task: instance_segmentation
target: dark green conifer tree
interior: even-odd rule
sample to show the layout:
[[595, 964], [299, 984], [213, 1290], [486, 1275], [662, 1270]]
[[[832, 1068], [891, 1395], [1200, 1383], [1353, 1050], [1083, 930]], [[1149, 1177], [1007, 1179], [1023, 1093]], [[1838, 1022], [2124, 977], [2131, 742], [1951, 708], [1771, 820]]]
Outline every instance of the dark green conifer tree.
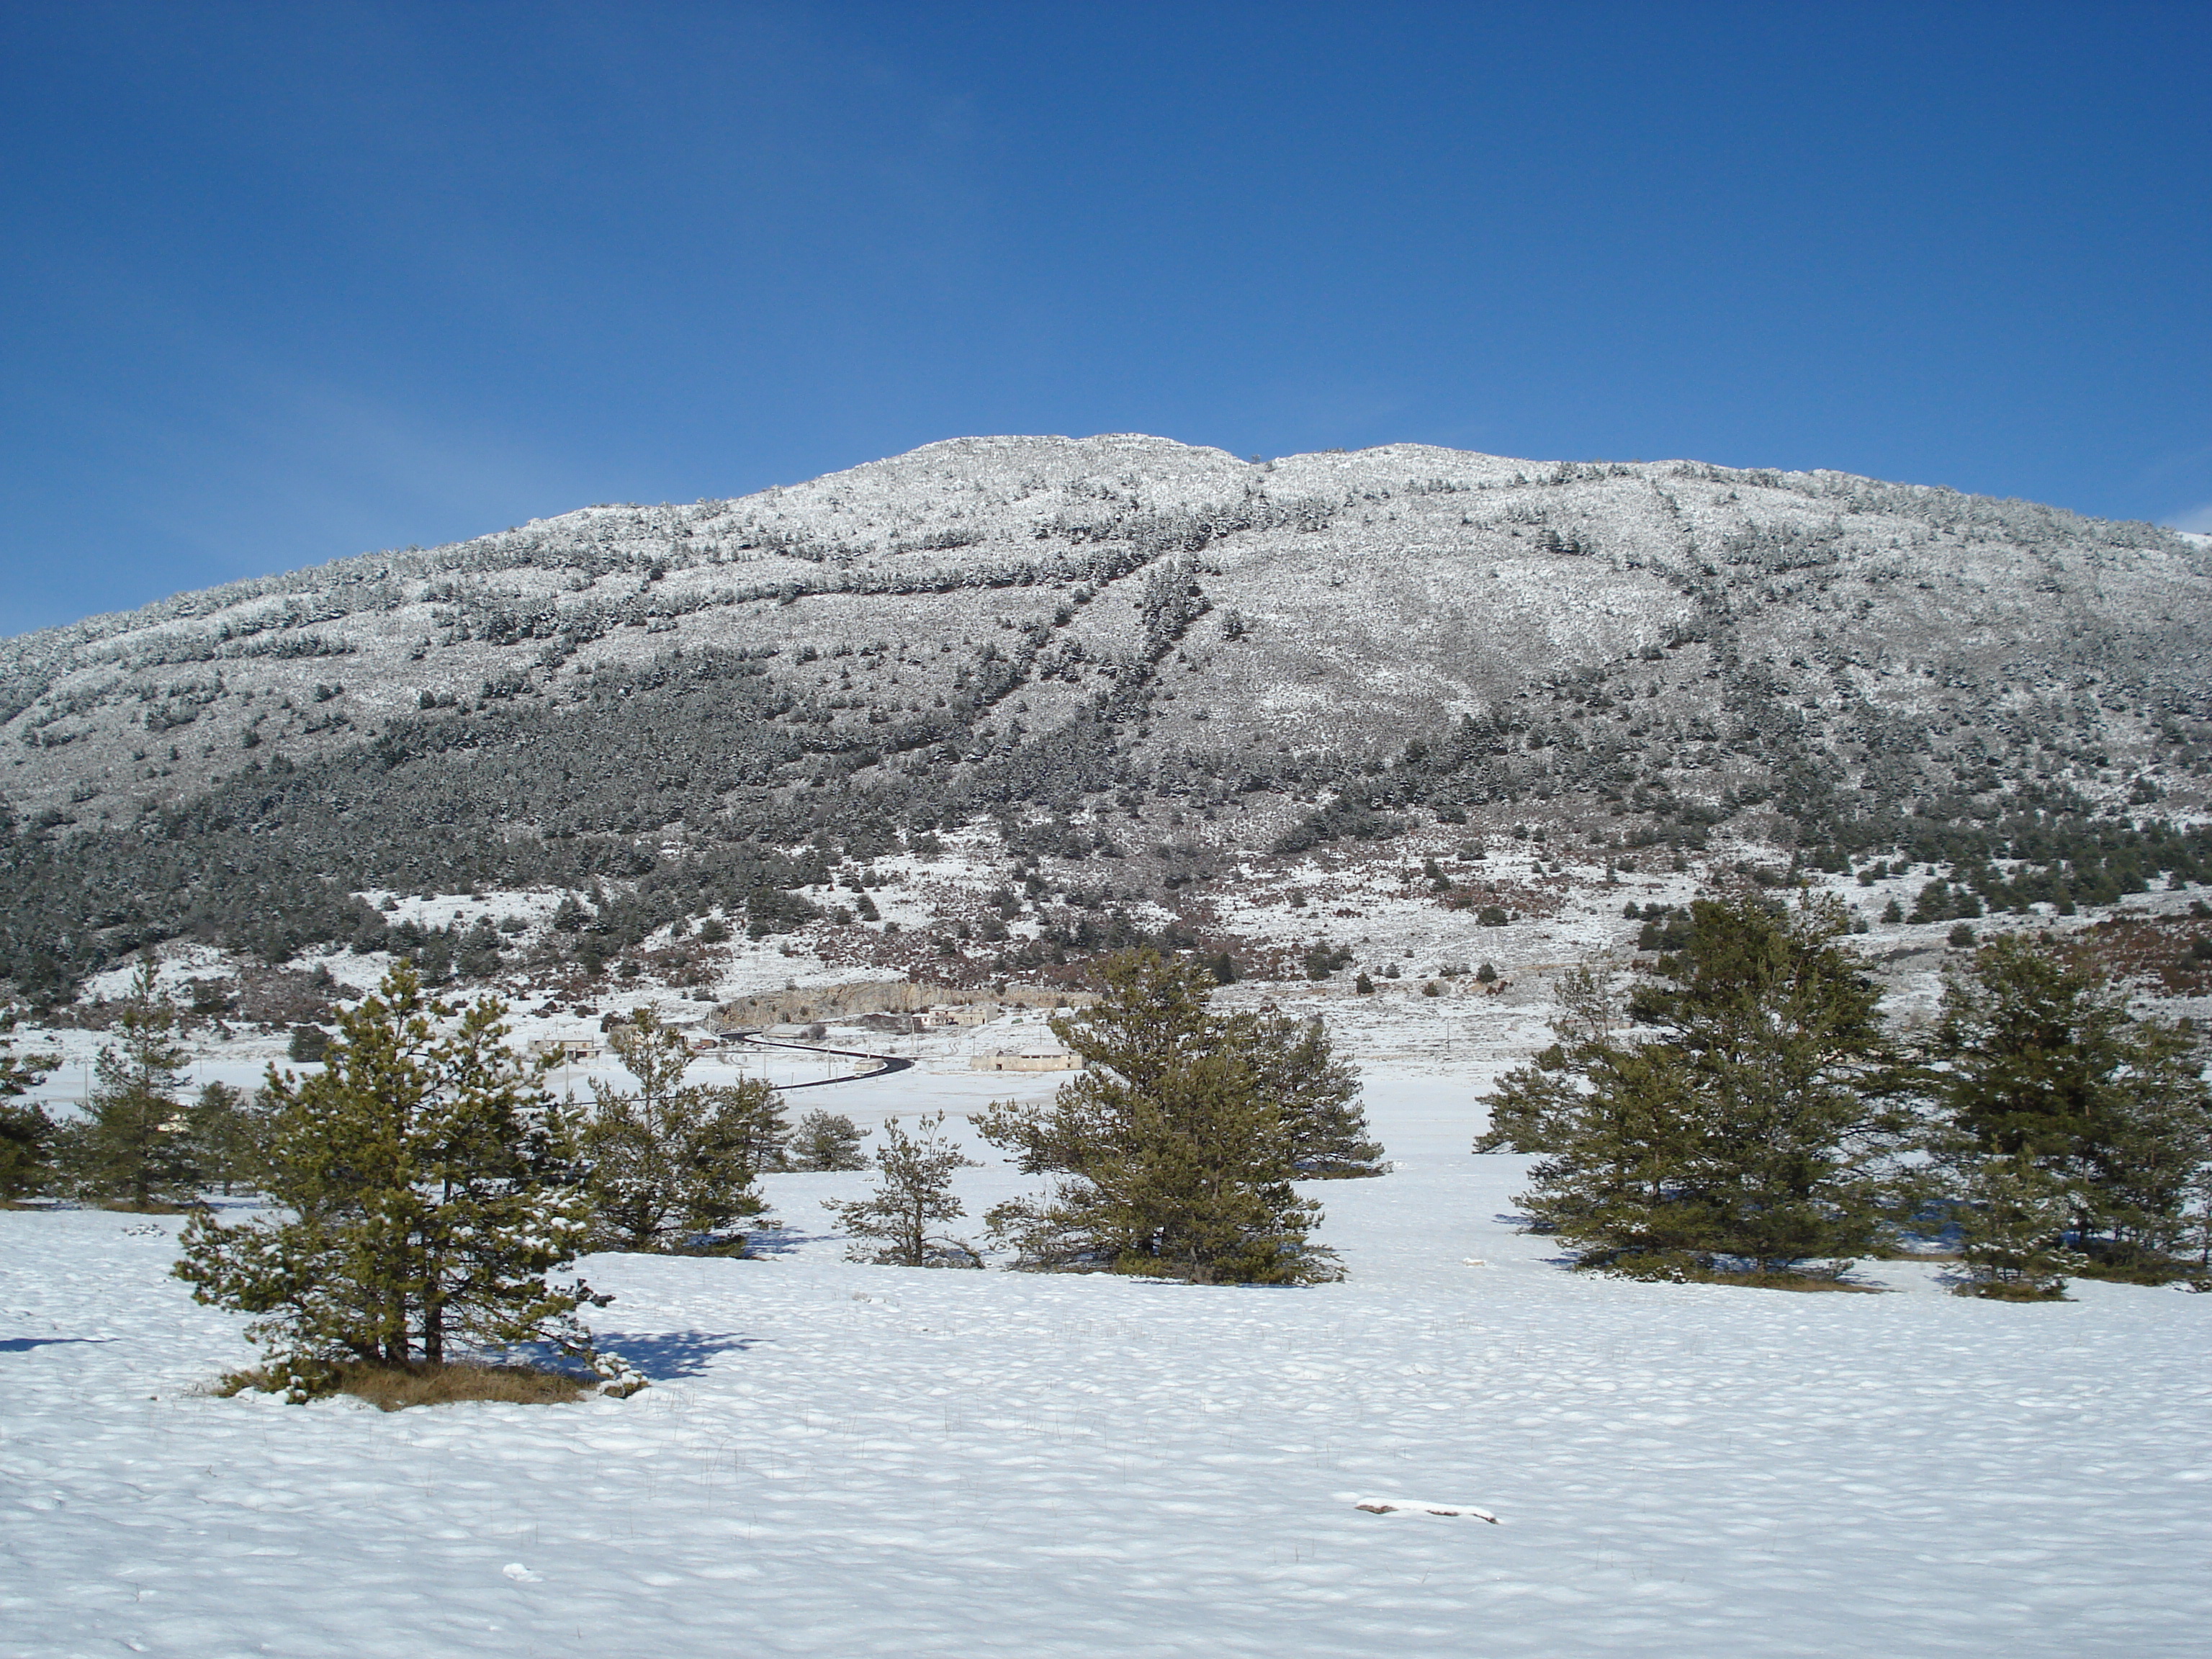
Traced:
[[1554, 1150], [1554, 1139], [1572, 1131], [1572, 1114], [1583, 1095], [1576, 1080], [1593, 1067], [1604, 1067], [1613, 1050], [1613, 1035], [1626, 1024], [1628, 1018], [1614, 963], [1600, 959], [1578, 964], [1561, 976], [1554, 990], [1555, 1010], [1548, 1026], [1559, 1039], [1526, 1065], [1505, 1073], [1487, 1101], [1489, 1122], [1473, 1146], [1477, 1154], [1508, 1151], [1530, 1154]]
[[416, 969], [402, 961], [359, 1006], [340, 1015], [323, 1073], [304, 1078], [271, 1069], [266, 1091], [275, 1110], [268, 1190], [281, 1212], [230, 1227], [203, 1212], [187, 1224], [175, 1273], [193, 1285], [195, 1299], [257, 1316], [248, 1333], [269, 1351], [268, 1382], [301, 1401], [336, 1387], [343, 1364], [404, 1367], [538, 1341], [597, 1363], [618, 1389], [642, 1385], [617, 1362], [596, 1356], [577, 1310], [611, 1300], [574, 1278], [556, 1281], [587, 1239], [589, 1208], [571, 1113], [542, 1088], [543, 1063], [525, 1060], [507, 1046], [503, 1006], [489, 998], [462, 1012], [428, 999]]
[[12, 1036], [18, 1017], [15, 1009], [0, 1010], [0, 1202], [12, 1203], [45, 1191], [55, 1176], [50, 1156], [56, 1127], [41, 1107], [18, 1098], [37, 1085], [59, 1062], [58, 1056], [48, 1054], [16, 1055]]
[[610, 1044], [636, 1084], [627, 1092], [593, 1079], [594, 1108], [582, 1132], [599, 1248], [644, 1252], [665, 1251], [694, 1242], [708, 1242], [765, 1207], [754, 1186], [761, 1146], [773, 1143], [779, 1109], [775, 1091], [765, 1081], [750, 1079], [732, 1085], [688, 1085], [684, 1079], [694, 1059], [684, 1034], [661, 1025], [649, 1009], [611, 1031]]
[[198, 1190], [198, 1160], [186, 1109], [179, 1097], [191, 1061], [173, 1039], [179, 1012], [159, 987], [153, 962], [142, 959], [117, 1019], [117, 1040], [103, 1048], [94, 1066], [94, 1085], [82, 1118], [65, 1125], [58, 1139], [57, 1158], [73, 1193], [88, 1202], [135, 1210], [169, 1209], [194, 1199]]
[[2014, 1301], [2063, 1299], [2068, 1274], [2080, 1273], [2088, 1258], [2068, 1242], [2072, 1197], [2064, 1181], [2027, 1155], [1991, 1152], [1968, 1137], [1938, 1135], [1935, 1168], [1943, 1177], [1948, 1205], [1936, 1212], [1956, 1221], [1966, 1277], [1962, 1293]]
[[[1985, 1229], [2010, 1237], [2019, 1204], [1984, 1201], [1978, 1192], [1995, 1180], [2037, 1189], [2039, 1210], [2061, 1205], [2074, 1273], [2159, 1280], [2181, 1272], [2191, 1229], [2190, 1206], [2212, 1160], [2212, 1114], [2194, 1035], [2175, 1023], [2130, 1013], [2125, 994], [2086, 955], [2052, 939], [2012, 933], [1984, 945], [1947, 985], [1941, 1020], [1926, 1050], [1939, 1121], [1935, 1137], [1942, 1164], [1956, 1178], [1954, 1217], [1965, 1234], [1970, 1262]], [[2005, 1287], [2008, 1278], [1977, 1272], [1974, 1284]], [[2049, 1290], [2056, 1267], [2036, 1280]]]
[[1107, 994], [1097, 1006], [1050, 1021], [1053, 1031], [1088, 1065], [1048, 1103], [996, 1103], [975, 1121], [988, 1140], [1016, 1153], [1021, 1169], [1055, 1177], [1044, 1197], [998, 1205], [986, 1218], [994, 1235], [1013, 1242], [1024, 1267], [1098, 1269], [1179, 1278], [1197, 1283], [1304, 1283], [1341, 1277], [1334, 1253], [1308, 1243], [1322, 1212], [1294, 1192], [1291, 1145], [1280, 1099], [1271, 1094], [1250, 1060], [1255, 1022], [1214, 1017], [1206, 1006], [1215, 979], [1202, 968], [1148, 951], [1115, 956], [1100, 969]]
[[823, 1200], [852, 1241], [846, 1254], [853, 1261], [903, 1267], [981, 1267], [981, 1257], [968, 1241], [935, 1231], [934, 1224], [965, 1215], [964, 1204], [952, 1193], [952, 1176], [960, 1169], [982, 1167], [944, 1135], [945, 1112], [921, 1117], [911, 1137], [895, 1116], [883, 1126], [883, 1145], [874, 1158], [879, 1177], [869, 1196], [857, 1200]]
[[267, 1176], [269, 1115], [262, 1102], [225, 1083], [216, 1081], [207, 1084], [185, 1114], [198, 1176], [204, 1185], [218, 1187], [225, 1197], [239, 1189], [257, 1190]]
[[815, 1108], [801, 1115], [786, 1141], [785, 1167], [795, 1171], [818, 1172], [859, 1170], [866, 1166], [867, 1160], [860, 1147], [864, 1134], [848, 1115]]
[[1273, 1103], [1281, 1121], [1290, 1162], [1298, 1178], [1340, 1178], [1379, 1175], [1385, 1149], [1370, 1138], [1356, 1073], [1336, 1054], [1318, 1016], [1302, 1022], [1277, 1012], [1222, 1022], [1261, 1098]]
[[1787, 914], [1749, 896], [1693, 903], [1688, 941], [1630, 995], [1626, 1015], [1654, 1034], [1639, 1042], [1615, 1035], [1599, 1006], [1566, 1010], [1562, 1023], [1569, 1039], [1507, 1081], [1494, 1105], [1492, 1134], [1545, 1152], [1521, 1201], [1534, 1224], [1573, 1244], [1581, 1267], [1638, 1277], [1831, 1273], [1875, 1246], [1885, 1227], [1892, 1162], [1911, 1127], [1896, 1060], [1877, 1012], [1880, 993], [1834, 939], [1849, 927], [1840, 904], [1815, 899]]

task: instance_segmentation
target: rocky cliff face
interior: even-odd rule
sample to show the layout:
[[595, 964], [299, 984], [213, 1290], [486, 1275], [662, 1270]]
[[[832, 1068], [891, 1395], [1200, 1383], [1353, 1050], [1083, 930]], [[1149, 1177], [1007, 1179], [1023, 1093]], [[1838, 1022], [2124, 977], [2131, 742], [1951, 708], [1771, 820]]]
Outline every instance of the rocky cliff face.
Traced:
[[270, 949], [359, 925], [345, 894], [360, 887], [611, 881], [684, 902], [784, 890], [791, 859], [885, 848], [912, 835], [989, 814], [1007, 848], [1074, 856], [1154, 836], [1127, 817], [1170, 811], [1217, 826], [1164, 861], [1206, 876], [1201, 855], [1388, 835], [1411, 815], [1623, 848], [1715, 836], [1829, 858], [1944, 830], [1967, 854], [2021, 827], [2199, 812], [2212, 744], [2212, 561], [2200, 541], [2155, 528], [1839, 475], [1734, 471], [1693, 463], [1549, 465], [1407, 445], [1254, 463], [1156, 438], [958, 439], [785, 489], [686, 507], [598, 507], [441, 549], [380, 554], [210, 591], [0, 643], [9, 808], [0, 971], [43, 951], [64, 974], [170, 929], [236, 928], [257, 911]]

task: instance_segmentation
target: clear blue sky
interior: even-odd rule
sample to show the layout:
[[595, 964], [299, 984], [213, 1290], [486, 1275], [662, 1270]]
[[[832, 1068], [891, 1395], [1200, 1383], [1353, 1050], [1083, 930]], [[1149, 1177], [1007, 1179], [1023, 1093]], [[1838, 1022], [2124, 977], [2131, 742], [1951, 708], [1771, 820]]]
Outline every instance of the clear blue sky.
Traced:
[[1530, 457], [1665, 458], [1846, 470], [2212, 529], [2212, 3], [2180, 4], [109, 4], [11, 0], [0, 15], [0, 633], [373, 548], [444, 542], [594, 501], [732, 495], [965, 433], [1146, 431], [1252, 454], [1413, 440]]

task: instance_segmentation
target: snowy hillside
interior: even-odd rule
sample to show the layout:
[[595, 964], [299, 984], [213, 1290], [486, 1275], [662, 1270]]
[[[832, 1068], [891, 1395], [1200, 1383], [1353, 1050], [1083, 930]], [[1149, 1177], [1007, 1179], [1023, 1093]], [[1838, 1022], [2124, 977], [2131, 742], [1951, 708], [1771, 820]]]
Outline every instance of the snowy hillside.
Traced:
[[[309, 945], [379, 950], [386, 921], [356, 895], [534, 891], [589, 902], [598, 968], [709, 915], [779, 937], [853, 911], [863, 929], [815, 945], [839, 964], [1027, 976], [1138, 933], [1254, 949], [1227, 921], [1285, 880], [1269, 856], [1439, 830], [1416, 857], [1542, 839], [1594, 862], [1726, 846], [1836, 868], [1893, 849], [1934, 868], [2023, 858], [2045, 872], [2132, 854], [2178, 868], [2173, 851], [2120, 844], [2140, 827], [2204, 822], [2211, 568], [2201, 542], [2160, 529], [1837, 475], [1734, 471], [1695, 463], [1540, 464], [1408, 445], [1252, 462], [1155, 438], [958, 439], [785, 489], [687, 507], [597, 507], [443, 549], [374, 555], [195, 594], [0, 645], [6, 831], [0, 852], [0, 977], [49, 1000], [147, 943], [192, 938], [277, 963]], [[855, 898], [881, 860], [914, 854], [934, 836], [975, 855], [965, 919], [897, 939]], [[1009, 882], [1048, 898], [1028, 948], [987, 952]]]
[[1281, 749], [1384, 752], [1536, 685], [1577, 679], [1650, 698], [1668, 720], [1729, 714], [1724, 677], [1762, 677], [1803, 739], [1837, 744], [1855, 783], [1871, 720], [1984, 726], [2002, 710], [2035, 722], [2092, 709], [2109, 771], [2149, 759], [2162, 716], [2193, 711], [2205, 661], [2206, 555], [2179, 533], [1828, 473], [1741, 472], [1690, 463], [1544, 464], [1406, 445], [1254, 464], [1160, 439], [958, 439], [788, 489], [695, 507], [593, 507], [437, 550], [372, 555], [18, 638], [0, 649], [9, 734], [22, 744], [3, 781], [19, 813], [54, 811], [81, 825], [130, 817], [250, 766], [343, 750], [411, 715], [538, 696], [568, 702], [579, 675], [705, 646], [761, 653], [771, 684], [807, 703], [831, 738], [955, 705], [998, 714], [961, 725], [960, 765], [1060, 727], [1108, 690], [1151, 691], [1131, 752], [1156, 765], [1184, 752], [1263, 759]]

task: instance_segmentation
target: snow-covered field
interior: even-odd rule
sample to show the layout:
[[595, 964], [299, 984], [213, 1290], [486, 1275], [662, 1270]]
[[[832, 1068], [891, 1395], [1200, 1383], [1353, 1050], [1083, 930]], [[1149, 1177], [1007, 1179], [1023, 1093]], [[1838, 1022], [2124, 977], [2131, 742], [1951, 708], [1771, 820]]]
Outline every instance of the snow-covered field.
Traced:
[[[656, 1379], [642, 1395], [554, 1407], [473, 1404], [384, 1414], [348, 1400], [301, 1407], [197, 1392], [248, 1355], [231, 1316], [197, 1307], [167, 1272], [175, 1222], [91, 1212], [0, 1213], [0, 1651], [10, 1656], [479, 1655], [1179, 1655], [2150, 1656], [2203, 1653], [2212, 1602], [2212, 1297], [2085, 1284], [2067, 1305], [2008, 1307], [1944, 1296], [1930, 1267], [1878, 1263], [1879, 1297], [1634, 1285], [1571, 1276], [1504, 1218], [1523, 1161], [1468, 1155], [1480, 1074], [1371, 1074], [1370, 1115], [1400, 1164], [1388, 1178], [1320, 1187], [1350, 1280], [1308, 1290], [1194, 1289], [1109, 1279], [907, 1271], [845, 1264], [817, 1203], [866, 1176], [781, 1176], [769, 1183], [788, 1232], [759, 1261], [594, 1257], [590, 1276], [620, 1297], [599, 1319], [605, 1340]], [[889, 1111], [974, 1108], [1030, 1080], [916, 1071], [799, 1097], [877, 1123]], [[1499, 1519], [1362, 1511], [1370, 1498], [1480, 1506]], [[975, 1212], [1022, 1180], [994, 1162], [963, 1189]]]

